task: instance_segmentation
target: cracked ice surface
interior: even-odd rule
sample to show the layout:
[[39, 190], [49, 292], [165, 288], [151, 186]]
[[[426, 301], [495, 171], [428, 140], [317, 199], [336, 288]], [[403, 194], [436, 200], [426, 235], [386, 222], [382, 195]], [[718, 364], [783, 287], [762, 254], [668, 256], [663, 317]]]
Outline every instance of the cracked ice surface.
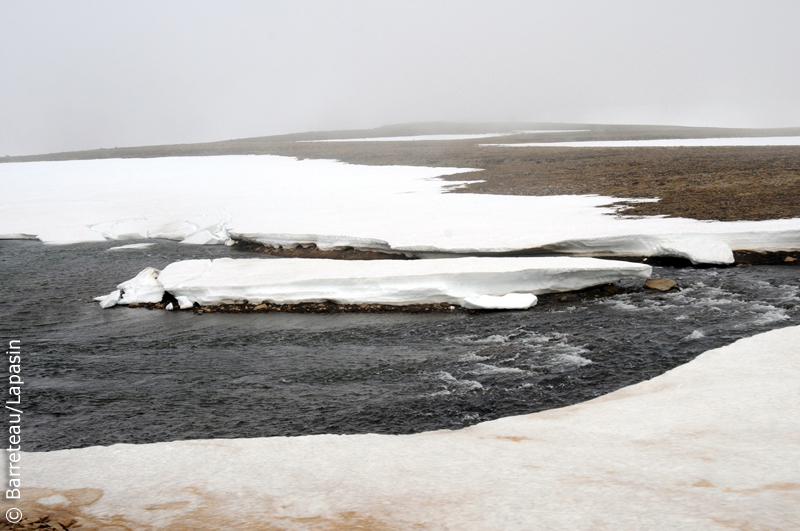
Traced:
[[436, 177], [472, 171], [468, 169], [353, 165], [327, 160], [301, 160], [273, 155], [99, 160], [0, 164], [0, 183], [4, 191], [0, 206], [0, 237], [37, 235], [44, 242], [57, 243], [111, 239], [166, 238], [199, 244], [228, 242], [231, 235], [241, 234], [263, 242], [284, 245], [315, 242], [322, 248], [349, 246], [410, 251], [497, 252], [543, 247], [569, 253], [582, 252], [686, 257], [698, 263], [732, 263], [732, 249], [785, 250], [800, 248], [800, 219], [763, 221], [707, 222], [678, 218], [618, 218], [610, 204], [619, 199], [601, 196], [553, 196], [541, 197], [443, 193], [460, 182], [444, 181]]

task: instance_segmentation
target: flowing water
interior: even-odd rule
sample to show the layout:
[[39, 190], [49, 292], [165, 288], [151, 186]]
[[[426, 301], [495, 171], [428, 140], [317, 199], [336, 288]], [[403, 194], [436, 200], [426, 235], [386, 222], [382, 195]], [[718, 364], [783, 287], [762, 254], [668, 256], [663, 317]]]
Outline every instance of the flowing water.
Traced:
[[226, 247], [195, 247], [160, 241], [147, 248], [109, 251], [117, 242], [50, 246], [36, 242], [0, 241], [1, 340], [22, 340], [24, 451], [40, 451], [100, 445], [197, 439], [339, 433], [406, 433], [467, 426], [478, 422], [577, 403], [660, 374], [712, 348], [774, 328], [800, 324], [800, 268], [775, 266], [713, 269], [657, 269], [653, 274], [678, 280], [682, 291], [664, 294], [635, 293], [527, 311], [474, 314], [232, 314], [153, 311], [120, 307], [102, 311], [92, 300], [150, 265], [159, 268], [179, 259], [246, 255]]

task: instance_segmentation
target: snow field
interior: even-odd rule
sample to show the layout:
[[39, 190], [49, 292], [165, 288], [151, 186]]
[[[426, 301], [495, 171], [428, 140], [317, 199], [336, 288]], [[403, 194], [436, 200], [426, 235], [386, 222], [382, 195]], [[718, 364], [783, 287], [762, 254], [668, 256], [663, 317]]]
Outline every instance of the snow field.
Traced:
[[97, 160], [0, 164], [0, 184], [5, 192], [0, 200], [0, 237], [36, 237], [48, 243], [155, 238], [166, 238], [194, 244], [228, 243], [239, 234], [266, 244], [287, 245], [315, 243], [322, 249], [347, 247], [387, 249], [410, 253], [433, 252], [457, 253], [502, 252], [539, 248], [574, 254], [582, 253], [685, 257], [697, 263], [732, 263], [732, 249], [767, 251], [800, 249], [800, 219], [762, 221], [708, 222], [677, 218], [620, 218], [615, 207], [607, 206], [621, 199], [601, 196], [561, 196], [533, 197], [443, 193], [464, 183], [437, 179], [472, 169], [350, 165], [328, 160], [302, 160], [273, 156], [227, 156]]

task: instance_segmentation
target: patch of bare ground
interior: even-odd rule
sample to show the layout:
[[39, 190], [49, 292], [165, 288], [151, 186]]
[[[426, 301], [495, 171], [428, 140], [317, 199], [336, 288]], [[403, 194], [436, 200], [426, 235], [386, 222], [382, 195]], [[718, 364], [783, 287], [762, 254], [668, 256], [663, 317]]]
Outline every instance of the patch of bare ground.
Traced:
[[332, 158], [359, 164], [398, 164], [476, 168], [484, 171], [448, 176], [447, 180], [481, 180], [453, 192], [537, 196], [583, 194], [594, 194], [625, 198], [661, 198], [658, 202], [631, 204], [625, 215], [659, 215], [721, 221], [778, 219], [800, 217], [800, 146], [732, 147], [596, 148], [502, 147], [451, 142], [443, 146], [435, 142], [395, 142], [389, 146], [338, 144], [314, 144], [315, 149], [293, 146], [275, 146], [275, 150], [301, 157]]

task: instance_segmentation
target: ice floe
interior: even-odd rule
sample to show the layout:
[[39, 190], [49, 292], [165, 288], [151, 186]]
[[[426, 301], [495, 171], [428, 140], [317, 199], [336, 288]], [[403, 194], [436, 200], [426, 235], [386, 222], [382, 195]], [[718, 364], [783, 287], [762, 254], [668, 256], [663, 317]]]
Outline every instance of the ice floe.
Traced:
[[690, 147], [739, 146], [795, 146], [800, 145], [800, 136], [776, 136], [774, 137], [743, 137], [709, 138], [662, 139], [640, 140], [596, 141], [585, 141], [538, 143], [494, 144], [482, 144], [482, 146], [509, 147], [681, 147], [686, 146]]
[[598, 255], [679, 256], [701, 263], [732, 263], [732, 249], [767, 251], [800, 249], [800, 219], [727, 222], [705, 222], [689, 219], [652, 217], [637, 219], [616, 216], [619, 198], [600, 196], [508, 196], [444, 192], [467, 181], [445, 181], [439, 178], [473, 169], [351, 165], [329, 160], [302, 160], [273, 156], [224, 156], [16, 163], [0, 164], [0, 184], [5, 192], [0, 200], [0, 234], [38, 237], [47, 243], [154, 238], [164, 238], [195, 244], [231, 243], [231, 238], [245, 238], [276, 246], [313, 245], [323, 249], [351, 247], [408, 253], [481, 253], [541, 249], [565, 253]]
[[120, 246], [112, 247], [108, 249], [109, 251], [120, 250], [145, 249], [144, 248], [152, 247], [153, 243], [136, 243], [134, 244], [129, 244]]
[[443, 430], [412, 435], [323, 435], [250, 439], [197, 440], [141, 445], [123, 445], [23, 454], [24, 487], [21, 500], [3, 501], [4, 507], [18, 507], [26, 517], [63, 514], [78, 518], [88, 528], [112, 527], [124, 522], [126, 529], [249, 529], [256, 526], [279, 529], [456, 529], [468, 531], [611, 529], [623, 531], [652, 530], [800, 529], [800, 461], [796, 442], [800, 432], [800, 326], [776, 330], [706, 352], [694, 360], [653, 379], [575, 406], [487, 422], [457, 431]]
[[177, 298], [180, 308], [187, 308], [196, 303], [203, 306], [242, 302], [288, 304], [331, 301], [342, 304], [376, 304], [399, 305], [449, 302], [474, 309], [526, 309], [537, 303], [535, 294], [571, 291], [618, 281], [623, 278], [648, 278], [651, 272], [649, 265], [589, 258], [515, 258], [465, 257], [444, 259], [408, 260], [248, 259], [187, 260], [170, 264], [161, 271], [148, 267], [131, 280], [121, 283], [113, 293], [96, 299], [105, 307], [121, 304], [159, 302], [166, 292]]

